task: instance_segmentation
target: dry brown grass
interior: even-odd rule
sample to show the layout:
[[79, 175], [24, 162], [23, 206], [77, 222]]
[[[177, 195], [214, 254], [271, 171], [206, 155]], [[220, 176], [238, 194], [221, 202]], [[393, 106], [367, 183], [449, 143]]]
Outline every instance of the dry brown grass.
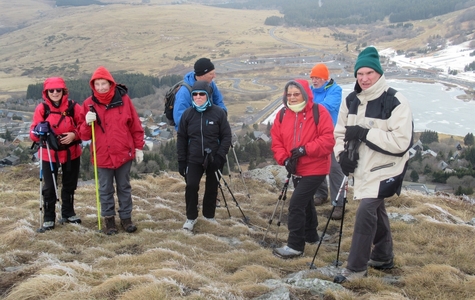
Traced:
[[[292, 260], [282, 260], [273, 256], [270, 249], [260, 245], [281, 191], [281, 185], [271, 186], [247, 178], [245, 187], [237, 173], [226, 179], [240, 207], [254, 226], [249, 227], [242, 223], [242, 215], [225, 187], [225, 198], [232, 217], [228, 216], [227, 210], [223, 207], [217, 209], [218, 225], [199, 219], [194, 235], [180, 229], [185, 219], [184, 182], [178, 174], [172, 173], [132, 181], [134, 200], [133, 217], [139, 228], [135, 234], [128, 234], [121, 230], [118, 235], [108, 236], [98, 232], [94, 185], [81, 186], [77, 191], [76, 210], [83, 220], [81, 225], [58, 225], [53, 231], [37, 234], [39, 206], [37, 168], [24, 165], [4, 169], [0, 174], [0, 229], [0, 294], [6, 299], [153, 299], [248, 299], [267, 293], [270, 288], [263, 284], [267, 279], [282, 279], [288, 274], [307, 269], [317, 246], [306, 246], [304, 257]], [[395, 251], [395, 269], [385, 272], [369, 269], [369, 277], [355, 282], [344, 284], [345, 291], [327, 291], [328, 299], [468, 299], [475, 293], [473, 252], [475, 246], [473, 226], [465, 224], [475, 215], [473, 206], [451, 197], [429, 197], [414, 193], [407, 193], [386, 200], [389, 213], [410, 214], [416, 218], [416, 222], [391, 221]], [[327, 233], [330, 237], [322, 244], [315, 262], [318, 267], [328, 266], [335, 259], [338, 241], [339, 221], [330, 221]], [[340, 260], [345, 261], [350, 246], [352, 229], [358, 201], [349, 201], [341, 243]], [[288, 232], [286, 228], [286, 208], [276, 241], [276, 217], [267, 235], [266, 242], [284, 244]], [[317, 207], [320, 234], [326, 223], [330, 206]], [[332, 278], [315, 271], [309, 272], [308, 277], [331, 281]], [[292, 290], [294, 296], [312, 299], [306, 290]], [[384, 278], [396, 279], [392, 284]], [[246, 194], [246, 186], [250, 192], [250, 198]]]

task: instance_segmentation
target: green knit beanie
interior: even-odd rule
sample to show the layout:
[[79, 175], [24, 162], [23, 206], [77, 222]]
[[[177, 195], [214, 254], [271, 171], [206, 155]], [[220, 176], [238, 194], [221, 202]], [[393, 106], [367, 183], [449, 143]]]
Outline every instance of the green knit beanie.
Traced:
[[383, 71], [380, 63], [378, 51], [373, 47], [366, 47], [358, 56], [355, 65], [354, 69], [354, 73], [355, 79], [357, 76], [357, 72], [360, 68], [364, 67], [368, 67], [374, 70], [378, 73], [382, 75], [383, 75]]

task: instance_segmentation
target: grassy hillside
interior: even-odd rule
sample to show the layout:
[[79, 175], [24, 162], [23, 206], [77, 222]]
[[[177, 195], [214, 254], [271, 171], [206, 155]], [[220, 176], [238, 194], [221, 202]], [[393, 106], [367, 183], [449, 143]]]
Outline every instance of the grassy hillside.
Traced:
[[[344, 290], [339, 290], [326, 281], [333, 281], [328, 266], [335, 260], [338, 240], [339, 221], [331, 221], [324, 241], [315, 260], [316, 270], [309, 270], [308, 264], [312, 259], [316, 249], [316, 245], [307, 245], [303, 257], [292, 260], [283, 260], [273, 256], [268, 244], [284, 245], [287, 236], [285, 207], [280, 229], [276, 227], [277, 216], [268, 232], [265, 243], [261, 243], [282, 187], [281, 183], [273, 186], [246, 178], [246, 185], [250, 192], [250, 198], [246, 197], [246, 190], [236, 173], [226, 178], [237, 201], [254, 226], [248, 227], [242, 221], [242, 215], [225, 187], [225, 196], [232, 218], [223, 207], [217, 209], [217, 224], [209, 223], [200, 217], [194, 235], [180, 229], [185, 219], [184, 182], [176, 172], [132, 181], [134, 205], [133, 217], [139, 227], [136, 233], [128, 234], [120, 230], [118, 235], [110, 236], [98, 232], [94, 186], [89, 184], [79, 187], [76, 196], [76, 210], [84, 223], [80, 225], [59, 225], [52, 231], [37, 234], [39, 212], [38, 171], [36, 167], [23, 165], [4, 169], [0, 174], [0, 228], [0, 297], [5, 299], [252, 299], [274, 290], [269, 280], [274, 280], [278, 287], [287, 289], [293, 299], [319, 299], [316, 286], [323, 286], [324, 299], [472, 299], [475, 292], [475, 267], [473, 263], [474, 205], [460, 199], [443, 196], [426, 196], [407, 192], [387, 200], [387, 211], [393, 215], [392, 222], [396, 268], [386, 272], [369, 270], [369, 277], [355, 282], [343, 284]], [[345, 262], [350, 246], [357, 201], [349, 200], [342, 234], [340, 260]], [[325, 226], [330, 209], [329, 205], [317, 208], [320, 234]], [[300, 288], [285, 279], [288, 275], [298, 273], [307, 281], [306, 288]], [[286, 196], [290, 197], [292, 190], [291, 186]]]

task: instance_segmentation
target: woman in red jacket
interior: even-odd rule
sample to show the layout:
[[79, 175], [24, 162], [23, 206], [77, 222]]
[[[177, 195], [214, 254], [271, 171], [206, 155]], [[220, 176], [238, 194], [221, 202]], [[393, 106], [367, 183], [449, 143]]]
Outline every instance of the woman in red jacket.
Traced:
[[[123, 229], [130, 233], [136, 231], [137, 227], [132, 222], [131, 216], [132, 210], [132, 203], [130, 179], [130, 169], [134, 158], [139, 164], [143, 159], [144, 132], [138, 115], [131, 100], [127, 94], [127, 88], [123, 85], [116, 83], [108, 70], [101, 66], [93, 73], [90, 83], [93, 95], [85, 100], [82, 107], [86, 122], [81, 125], [80, 135], [83, 140], [90, 140], [92, 136], [91, 123], [95, 122], [94, 127], [96, 150], [96, 162], [98, 170], [99, 192], [101, 207], [101, 214], [105, 219], [105, 234], [110, 235], [118, 233], [115, 222], [114, 180], [115, 180], [119, 207], [118, 212]], [[92, 163], [94, 157], [90, 155]]]
[[[274, 154], [274, 158], [279, 165], [284, 165], [290, 174], [295, 188], [289, 202], [289, 209], [288, 224], [289, 234], [286, 246], [272, 250], [275, 255], [282, 258], [292, 258], [302, 255], [305, 247], [305, 243], [316, 243], [319, 239], [317, 231], [318, 222], [315, 208], [312, 197], [329, 172], [331, 161], [330, 157], [335, 143], [333, 135], [333, 123], [330, 115], [324, 107], [313, 103], [313, 97], [308, 81], [300, 79], [286, 83], [283, 99], [284, 111], [277, 114], [271, 130], [272, 142], [272, 150]], [[314, 121], [313, 105], [318, 105], [318, 122]]]
[[[45, 79], [42, 96], [44, 101], [36, 107], [30, 129], [30, 139], [41, 144], [38, 154], [42, 159], [43, 180], [44, 184], [42, 188], [44, 211], [44, 222], [41, 229], [48, 230], [55, 229], [55, 204], [57, 199], [55, 185], [60, 164], [62, 168], [61, 207], [62, 218], [59, 222], [81, 223], [81, 219], [77, 217], [74, 208], [74, 194], [77, 187], [80, 165], [81, 145], [78, 129], [84, 118], [79, 105], [71, 100], [68, 101], [68, 90], [63, 79], [57, 76]], [[49, 154], [45, 143], [47, 140], [54, 141], [56, 150], [52, 149], [52, 145], [48, 144], [50, 149]]]

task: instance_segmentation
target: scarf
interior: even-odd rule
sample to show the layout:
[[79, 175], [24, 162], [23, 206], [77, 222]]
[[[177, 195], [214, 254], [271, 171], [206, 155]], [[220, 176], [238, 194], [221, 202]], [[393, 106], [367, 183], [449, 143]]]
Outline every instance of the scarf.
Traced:
[[287, 104], [288, 108], [292, 110], [293, 112], [297, 113], [301, 111], [305, 108], [306, 104], [306, 102], [304, 101], [298, 104], [293, 105]]

